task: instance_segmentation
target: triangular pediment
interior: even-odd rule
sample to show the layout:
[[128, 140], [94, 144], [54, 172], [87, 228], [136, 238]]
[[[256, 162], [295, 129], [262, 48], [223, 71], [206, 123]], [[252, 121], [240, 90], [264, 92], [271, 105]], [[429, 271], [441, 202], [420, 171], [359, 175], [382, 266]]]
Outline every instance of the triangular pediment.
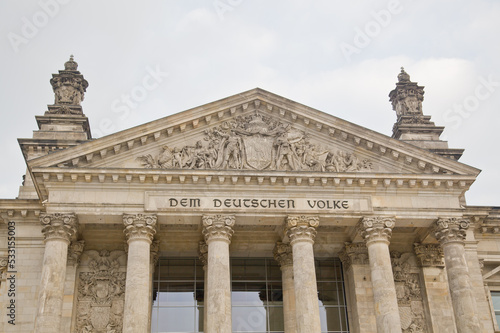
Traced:
[[477, 175], [479, 170], [400, 141], [257, 88], [249, 91], [157, 120], [30, 161], [28, 166], [32, 169], [50, 168], [91, 169], [153, 169], [159, 171], [222, 170], [242, 172], [307, 172], [331, 174], [340, 173]]

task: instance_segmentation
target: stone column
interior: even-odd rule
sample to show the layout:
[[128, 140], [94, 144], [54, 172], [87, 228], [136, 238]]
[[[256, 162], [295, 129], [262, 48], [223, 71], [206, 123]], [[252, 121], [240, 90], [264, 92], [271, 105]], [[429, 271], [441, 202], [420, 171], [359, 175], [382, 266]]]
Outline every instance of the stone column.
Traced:
[[423, 297], [427, 318], [430, 318], [430, 322], [433, 332], [446, 333], [457, 333], [449, 288], [445, 270], [444, 269], [444, 258], [443, 251], [439, 244], [424, 244], [414, 243], [414, 249], [418, 263], [421, 268], [421, 275], [423, 283]]
[[434, 224], [434, 234], [436, 238], [440, 243], [443, 249], [445, 264], [446, 267], [457, 328], [458, 333], [473, 333], [481, 331], [478, 319], [476, 301], [471, 284], [469, 272], [465, 256], [465, 248], [464, 244], [466, 233], [470, 223], [468, 219], [448, 218], [441, 218]]
[[208, 246], [206, 242], [204, 241], [200, 241], [199, 244], [199, 257], [202, 263], [203, 263], [204, 277], [204, 284], [203, 307], [203, 331], [204, 331], [207, 324], [207, 294], [208, 268], [207, 264], [208, 260]]
[[291, 246], [288, 244], [278, 242], [273, 251], [275, 260], [279, 263], [282, 274], [283, 309], [284, 315], [284, 329], [285, 333], [296, 333], [296, 320], [295, 297], [293, 267], [293, 256]]
[[339, 257], [342, 262], [343, 267], [348, 309], [348, 316], [350, 332], [354, 333], [371, 332], [376, 325], [375, 309], [374, 304], [373, 289], [371, 279], [371, 273], [368, 256], [368, 251], [365, 242], [352, 243], [348, 242], [339, 254]]
[[393, 273], [389, 248], [389, 242], [395, 222], [395, 218], [377, 217], [365, 217], [360, 222], [357, 227], [366, 243], [368, 250], [374, 298], [377, 332], [382, 333], [389, 333], [402, 332]]
[[285, 227], [286, 234], [290, 240], [293, 256], [293, 268], [296, 309], [296, 328], [298, 333], [321, 333], [321, 327], [319, 313], [318, 297], [313, 248], [314, 241], [316, 234], [316, 228], [319, 224], [319, 218], [316, 216], [288, 216]]
[[68, 247], [77, 232], [78, 222], [75, 214], [64, 214], [57, 213], [53, 214], [41, 214], [40, 221], [43, 226], [42, 231], [44, 235], [45, 248], [38, 301], [38, 312], [35, 321], [35, 333], [40, 333], [45, 332], [49, 333], [60, 332], [64, 291], [64, 284], [66, 276], [66, 271]]
[[156, 229], [157, 219], [156, 215], [137, 214], [135, 215], [124, 214], [123, 221], [125, 227], [124, 231], [128, 245], [127, 272], [125, 290], [125, 299], [123, 319], [123, 333], [128, 333], [147, 332], [149, 323], [150, 293], [150, 248]]
[[202, 217], [203, 229], [203, 234], [208, 247], [208, 255], [207, 262], [208, 270], [206, 286], [207, 286], [205, 305], [207, 308], [207, 316], [205, 332], [210, 333], [231, 333], [232, 329], [231, 306], [231, 289], [230, 270], [229, 247], [233, 233], [233, 228], [236, 218], [232, 215], [205, 215]]

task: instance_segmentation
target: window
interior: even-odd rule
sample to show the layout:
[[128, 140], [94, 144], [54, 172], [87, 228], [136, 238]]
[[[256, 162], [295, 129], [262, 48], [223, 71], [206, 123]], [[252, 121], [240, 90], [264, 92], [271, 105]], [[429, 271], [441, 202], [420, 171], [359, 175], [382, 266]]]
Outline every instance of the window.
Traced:
[[344, 284], [341, 264], [339, 259], [320, 259], [315, 261], [318, 290], [318, 296], [320, 313], [321, 329], [323, 333], [344, 333], [349, 332], [347, 321], [347, 308], [345, 298]]
[[[270, 258], [231, 258], [231, 272], [232, 332], [237, 333], [284, 333], [283, 299], [281, 270], [275, 260]], [[153, 299], [151, 333], [182, 332], [198, 333], [203, 332], [204, 292], [204, 273], [202, 263], [195, 258], [175, 259], [167, 259], [161, 258], [158, 263], [153, 278]], [[317, 277], [321, 327], [323, 333], [348, 333], [346, 305], [341, 265], [339, 259], [318, 259], [316, 263], [316, 273]], [[498, 300], [500, 305], [500, 292]]]
[[151, 332], [190, 332], [192, 333], [203, 332], [203, 309], [204, 273], [202, 263], [196, 259], [160, 259], [153, 278], [153, 298]]
[[232, 330], [234, 333], [245, 332], [284, 332], [282, 284], [281, 273], [279, 266], [274, 259], [231, 259], [232, 291]]
[[493, 306], [494, 311], [496, 319], [497, 325], [500, 325], [500, 291], [491, 291], [491, 299]]

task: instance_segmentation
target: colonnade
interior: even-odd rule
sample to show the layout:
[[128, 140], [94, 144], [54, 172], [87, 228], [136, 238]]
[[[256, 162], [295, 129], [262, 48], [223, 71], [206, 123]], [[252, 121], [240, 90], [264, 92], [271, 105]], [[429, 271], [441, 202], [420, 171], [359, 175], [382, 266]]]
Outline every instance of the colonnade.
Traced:
[[[274, 256], [282, 269], [284, 321], [286, 333], [321, 333], [313, 247], [319, 223], [318, 216], [292, 215], [285, 219], [283, 242], [278, 242], [274, 249]], [[200, 254], [205, 268], [205, 333], [228, 333], [232, 332], [231, 317], [230, 245], [236, 221], [235, 215], [203, 215], [202, 220], [204, 241], [200, 245]], [[57, 214], [41, 214], [42, 231], [45, 237], [45, 248], [39, 296], [38, 312], [35, 323], [35, 332], [60, 332], [65, 273], [68, 247], [78, 230], [78, 220], [74, 214]], [[150, 260], [151, 245], [157, 229], [157, 216], [152, 214], [127, 214], [123, 216], [124, 231], [128, 246], [127, 270], [123, 319], [123, 332], [147, 332], [149, 323], [151, 265]], [[356, 227], [367, 248], [373, 293], [377, 333], [402, 332], [389, 248], [392, 231], [396, 223], [393, 217], [365, 217], [360, 220]], [[465, 259], [465, 231], [469, 225], [468, 220], [453, 218], [437, 219], [433, 226], [433, 232], [443, 250], [458, 333], [480, 332], [480, 327], [476, 311], [475, 300]]]

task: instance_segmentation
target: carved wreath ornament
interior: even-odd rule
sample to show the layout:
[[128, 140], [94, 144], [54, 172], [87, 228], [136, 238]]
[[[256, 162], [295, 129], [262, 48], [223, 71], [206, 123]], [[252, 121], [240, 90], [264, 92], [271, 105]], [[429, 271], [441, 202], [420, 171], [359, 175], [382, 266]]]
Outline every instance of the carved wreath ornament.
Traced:
[[310, 142], [307, 134], [256, 112], [255, 114], [247, 116], [241, 116], [205, 131], [204, 140], [200, 140], [194, 145], [188, 145], [172, 148], [164, 146], [161, 153], [155, 157], [150, 154], [141, 156], [137, 158], [145, 168], [182, 169], [242, 169], [265, 170], [320, 171], [341, 172], [368, 171], [372, 169], [372, 163], [368, 160], [359, 158], [354, 154], [339, 150], [334, 151]]

